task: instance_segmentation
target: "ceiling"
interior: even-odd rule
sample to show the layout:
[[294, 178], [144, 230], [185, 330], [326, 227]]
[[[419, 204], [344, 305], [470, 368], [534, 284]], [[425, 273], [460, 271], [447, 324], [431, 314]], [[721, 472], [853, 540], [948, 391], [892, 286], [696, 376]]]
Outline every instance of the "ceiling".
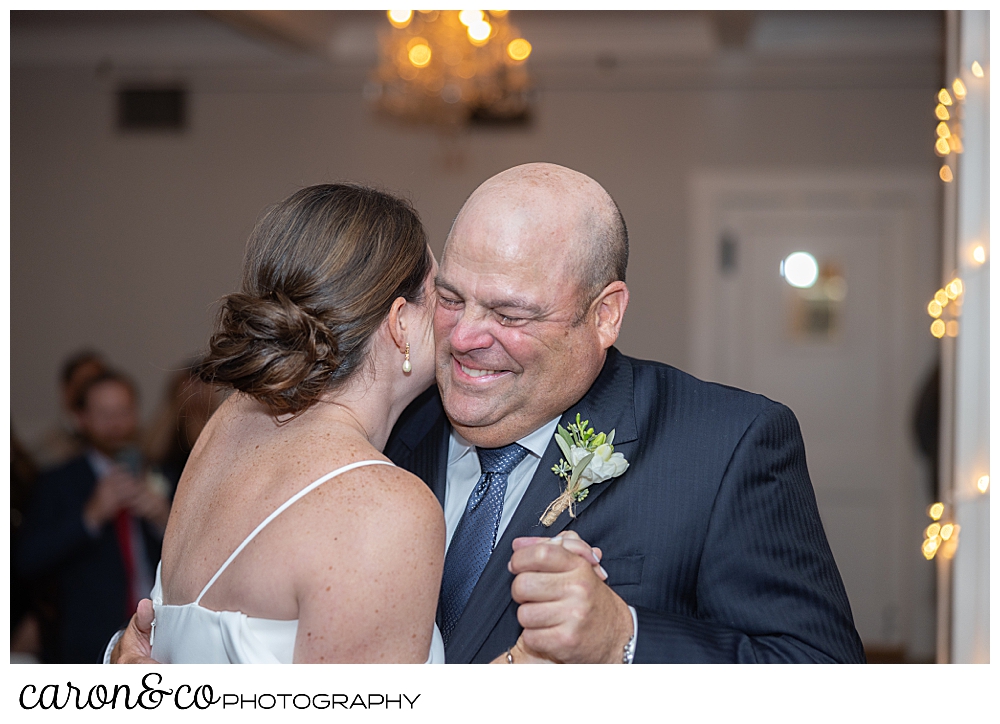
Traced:
[[[534, 46], [529, 65], [539, 87], [594, 86], [616, 87], [671, 84], [840, 83], [851, 77], [856, 84], [892, 84], [923, 83], [941, 73], [942, 13], [931, 11], [511, 11], [510, 20]], [[357, 86], [377, 58], [377, 34], [390, 30], [383, 11], [14, 11], [10, 12], [11, 68], [62, 68], [93, 69], [119, 76], [171, 73], [209, 84], [252, 72], [261, 83], [299, 80]]]

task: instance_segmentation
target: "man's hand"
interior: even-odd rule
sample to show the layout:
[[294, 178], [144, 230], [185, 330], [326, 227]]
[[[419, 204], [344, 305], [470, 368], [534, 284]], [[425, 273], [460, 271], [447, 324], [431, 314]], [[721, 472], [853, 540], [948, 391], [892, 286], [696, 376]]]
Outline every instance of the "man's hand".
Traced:
[[131, 619], [124, 633], [112, 651], [110, 658], [111, 664], [153, 664], [160, 663], [151, 658], [151, 646], [150, 642], [151, 626], [154, 616], [152, 602], [148, 599], [142, 599], [139, 603], [136, 612]]
[[145, 519], [156, 526], [161, 533], [165, 530], [170, 512], [170, 504], [167, 498], [151, 486], [142, 482], [136, 482], [128, 500], [128, 506], [131, 513], [136, 516]]
[[524, 629], [520, 641], [530, 653], [564, 663], [621, 663], [623, 649], [633, 635], [632, 617], [627, 604], [604, 583], [606, 577], [599, 563], [600, 550], [589, 547], [574, 531], [565, 531], [555, 538], [520, 538], [513, 542], [514, 551], [508, 567], [515, 576], [511, 589], [513, 599], [519, 603], [518, 620]]
[[94, 531], [98, 531], [126, 505], [126, 501], [134, 494], [135, 480], [124, 468], [116, 466], [110, 472], [99, 479], [92, 494], [85, 504], [83, 510], [83, 515], [86, 525]]

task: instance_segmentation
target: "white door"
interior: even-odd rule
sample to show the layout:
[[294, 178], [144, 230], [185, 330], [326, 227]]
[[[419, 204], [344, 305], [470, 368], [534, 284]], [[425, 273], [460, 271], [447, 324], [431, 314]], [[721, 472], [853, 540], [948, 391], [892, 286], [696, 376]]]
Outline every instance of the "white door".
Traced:
[[[805, 440], [809, 469], [826, 531], [847, 589], [858, 629], [867, 647], [906, 650], [912, 658], [933, 656], [933, 569], [919, 553], [928, 478], [912, 442], [912, 407], [922, 378], [934, 363], [934, 344], [923, 307], [937, 286], [935, 186], [912, 176], [866, 176], [747, 174], [702, 174], [692, 186], [696, 222], [693, 237], [693, 372], [701, 377], [757, 392], [788, 405], [797, 414]], [[806, 252], [815, 260], [814, 281], [805, 288], [792, 287], [793, 273], [782, 276], [782, 261], [795, 252]]]

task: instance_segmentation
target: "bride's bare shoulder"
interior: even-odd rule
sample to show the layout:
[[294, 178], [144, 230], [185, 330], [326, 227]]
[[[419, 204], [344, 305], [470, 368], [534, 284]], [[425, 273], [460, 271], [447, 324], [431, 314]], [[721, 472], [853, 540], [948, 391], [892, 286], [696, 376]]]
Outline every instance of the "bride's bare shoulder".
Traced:
[[384, 523], [391, 521], [391, 525], [427, 524], [439, 519], [443, 528], [443, 513], [440, 505], [429, 487], [417, 476], [390, 463], [387, 458], [372, 451], [367, 454], [359, 453], [349, 456], [356, 462], [371, 460], [390, 464], [367, 464], [345, 471], [332, 480], [318, 487], [314, 492], [315, 498], [308, 512], [329, 522], [331, 518], [342, 519], [345, 525], [366, 525], [372, 522]]

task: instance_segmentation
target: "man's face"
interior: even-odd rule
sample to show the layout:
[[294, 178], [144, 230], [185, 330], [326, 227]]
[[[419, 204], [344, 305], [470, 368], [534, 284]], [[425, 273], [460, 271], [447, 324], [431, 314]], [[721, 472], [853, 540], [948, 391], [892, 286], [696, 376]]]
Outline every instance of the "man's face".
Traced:
[[72, 411], [79, 392], [88, 382], [101, 374], [105, 371], [104, 365], [98, 359], [90, 359], [76, 366], [69, 379], [62, 386], [62, 399], [65, 410]]
[[464, 210], [456, 222], [444, 253], [437, 284], [438, 299], [434, 322], [437, 376], [445, 411], [456, 429], [469, 441], [484, 447], [496, 447], [514, 442], [559, 415], [580, 399], [598, 375], [605, 355], [594, 325], [587, 319], [577, 324], [581, 301], [576, 259], [572, 258], [576, 230], [556, 214], [543, 216], [521, 208], [501, 208], [496, 204], [480, 203]]
[[114, 456], [132, 442], [137, 431], [138, 417], [132, 392], [127, 385], [117, 381], [109, 380], [95, 385], [88, 391], [84, 409], [78, 413], [78, 422], [83, 435], [96, 449], [110, 456]]

